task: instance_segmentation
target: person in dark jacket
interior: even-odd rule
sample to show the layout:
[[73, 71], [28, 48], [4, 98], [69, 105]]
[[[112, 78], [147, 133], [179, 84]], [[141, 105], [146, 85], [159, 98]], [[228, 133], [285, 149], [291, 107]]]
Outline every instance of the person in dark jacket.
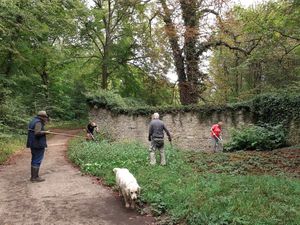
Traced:
[[86, 132], [87, 130], [86, 140], [93, 140], [95, 141], [94, 133], [94, 129], [96, 132], [100, 132], [99, 131], [98, 127], [95, 122], [90, 122], [87, 126]]
[[149, 134], [148, 139], [151, 143], [149, 150], [150, 158], [150, 162], [151, 166], [156, 164], [156, 159], [155, 154], [156, 150], [159, 150], [160, 154], [160, 164], [162, 165], [166, 165], [166, 161], [164, 149], [164, 130], [168, 136], [169, 141], [171, 142], [171, 137], [170, 133], [164, 124], [159, 118], [159, 114], [158, 113], [154, 113], [153, 115], [153, 119], [150, 124], [149, 129]]
[[45, 131], [45, 125], [48, 121], [49, 118], [46, 112], [47, 111], [39, 111], [36, 117], [33, 118], [28, 127], [27, 148], [30, 148], [32, 157], [31, 162], [31, 176], [30, 180], [33, 182], [41, 182], [46, 180], [40, 177], [39, 176], [39, 171], [42, 161], [44, 157], [45, 148], [47, 147], [46, 135], [49, 131]]

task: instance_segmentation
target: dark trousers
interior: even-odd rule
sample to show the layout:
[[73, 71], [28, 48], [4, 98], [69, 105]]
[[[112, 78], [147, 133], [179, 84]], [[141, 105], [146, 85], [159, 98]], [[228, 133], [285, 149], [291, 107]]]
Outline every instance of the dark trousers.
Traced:
[[41, 164], [44, 157], [45, 148], [31, 148], [32, 159], [31, 162], [31, 166], [36, 167], [40, 167]]

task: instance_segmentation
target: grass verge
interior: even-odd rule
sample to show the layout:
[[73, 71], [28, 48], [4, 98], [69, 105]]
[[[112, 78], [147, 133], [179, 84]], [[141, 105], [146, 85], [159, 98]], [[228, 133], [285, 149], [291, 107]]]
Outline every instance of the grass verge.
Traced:
[[[245, 164], [251, 166], [254, 162], [260, 164], [265, 162], [251, 157], [239, 164], [235, 164], [237, 156], [232, 158], [233, 153], [208, 154], [202, 153], [188, 153], [166, 146], [166, 153], [168, 161], [168, 165], [164, 167], [160, 166], [148, 166], [148, 149], [139, 143], [127, 142], [112, 142], [102, 141], [98, 143], [81, 141], [76, 139], [70, 142], [68, 154], [69, 158], [85, 172], [102, 178], [106, 184], [111, 186], [115, 184], [115, 179], [112, 171], [113, 167], [126, 167], [134, 174], [142, 188], [141, 201], [149, 203], [153, 214], [157, 216], [165, 214], [169, 219], [163, 224], [187, 224], [191, 225], [210, 224], [228, 224], [283, 225], [293, 225], [300, 224], [300, 179], [293, 178], [286, 170], [281, 170], [273, 175], [266, 173], [255, 174]], [[244, 166], [241, 173], [237, 172], [239, 165]]]
[[11, 135], [7, 134], [5, 135], [1, 135], [0, 138], [0, 165], [4, 163], [10, 156], [18, 150], [25, 147], [25, 140], [26, 136], [24, 135]]

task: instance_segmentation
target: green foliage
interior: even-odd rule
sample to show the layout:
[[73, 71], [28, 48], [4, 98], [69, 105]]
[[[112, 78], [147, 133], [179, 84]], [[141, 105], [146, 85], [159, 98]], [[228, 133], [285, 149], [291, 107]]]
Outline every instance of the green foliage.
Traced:
[[88, 94], [86, 100], [89, 106], [92, 107], [106, 108], [114, 112], [119, 113], [135, 115], [149, 115], [158, 110], [161, 114], [168, 113], [193, 112], [198, 113], [200, 118], [210, 116], [215, 112], [223, 112], [227, 111], [229, 112], [242, 111], [250, 113], [253, 117], [255, 123], [260, 123], [280, 124], [279, 123], [285, 121], [284, 126], [293, 120], [297, 120], [300, 118], [300, 114], [298, 109], [300, 106], [300, 94], [269, 94], [259, 95], [247, 101], [232, 104], [214, 105], [200, 105], [178, 106], [173, 106], [167, 105], [163, 107], [144, 106], [139, 103], [129, 105], [126, 103], [126, 99], [120, 97], [119, 95], [112, 92], [99, 91], [95, 94]]
[[158, 110], [162, 116], [166, 113], [174, 113], [174, 114], [182, 112], [182, 113], [187, 112], [198, 112], [200, 117], [207, 115], [208, 116], [212, 114], [213, 112], [218, 111], [234, 109], [238, 109], [247, 108], [248, 106], [247, 104], [243, 105], [243, 104], [216, 106], [209, 105], [201, 106], [196, 105], [180, 106], [173, 106], [169, 105], [159, 106], [150, 106], [142, 103], [138, 101], [134, 100], [133, 104], [128, 104], [128, 98], [123, 98], [119, 95], [113, 92], [105, 91], [98, 91], [98, 92], [91, 94], [86, 95], [87, 104], [91, 107], [105, 108], [110, 110], [115, 113], [123, 114], [136, 115], [150, 115]]
[[50, 120], [50, 122], [46, 125], [47, 129], [57, 128], [62, 129], [78, 129], [86, 127], [86, 126], [88, 123], [88, 121], [84, 119], [85, 120], [69, 120], [65, 121], [61, 120]]
[[225, 145], [225, 150], [229, 151], [240, 150], [270, 150], [285, 146], [287, 137], [286, 136], [286, 132], [282, 125], [273, 126], [265, 124], [262, 126], [257, 126], [253, 125], [246, 127], [239, 128], [232, 131], [231, 138], [230, 142]]
[[[300, 124], [300, 95], [293, 93], [269, 94], [259, 95], [247, 101], [232, 104], [222, 105], [201, 105], [177, 106], [153, 107], [136, 104], [129, 107], [125, 100], [115, 93], [107, 92], [99, 92], [97, 95], [87, 95], [87, 102], [90, 107], [94, 107], [105, 108], [117, 114], [138, 115], [144, 115], [149, 116], [155, 112], [159, 112], [162, 117], [166, 114], [175, 114], [189, 112], [197, 113], [199, 120], [207, 120], [215, 113], [225, 113], [231, 116], [232, 123], [237, 123], [236, 113], [241, 112], [253, 123], [257, 125], [244, 130], [240, 129], [233, 133], [234, 138], [228, 147], [229, 150], [248, 149], [253, 149], [270, 150], [287, 144], [287, 140], [291, 140], [295, 143], [299, 142]], [[291, 123], [293, 126], [293, 130], [289, 131]]]
[[[4, 100], [6, 101], [1, 104], [0, 113], [0, 124], [7, 129], [13, 129], [11, 130], [18, 129], [23, 129], [27, 127], [27, 125], [29, 118], [27, 115], [26, 107], [23, 107], [22, 102], [20, 98], [16, 98], [14, 99], [9, 97]], [[0, 127], [0, 131], [1, 133], [1, 129]]]
[[[150, 166], [148, 162], [148, 149], [141, 144], [129, 142], [111, 143], [104, 141], [98, 143], [73, 140], [70, 144], [68, 154], [69, 158], [80, 166], [83, 171], [103, 178], [106, 184], [111, 186], [115, 184], [115, 176], [111, 170], [115, 167], [126, 167], [134, 174], [142, 188], [141, 197], [141, 203], [147, 202], [155, 215], [167, 214], [169, 218], [169, 224], [179, 224], [183, 223], [188, 225], [203, 224], [279, 224], [296, 225], [300, 220], [299, 208], [300, 204], [298, 196], [300, 188], [299, 180], [288, 178], [284, 176], [271, 176], [267, 175], [261, 176], [248, 173], [244, 176], [230, 174], [238, 168], [234, 164], [231, 170], [227, 164], [231, 157], [225, 153], [215, 154], [195, 153], [185, 153], [166, 145], [167, 166]], [[255, 161], [262, 164], [253, 157], [253, 160], [243, 160], [246, 165], [249, 161], [249, 166]], [[210, 166], [211, 170], [198, 170], [204, 165]]]
[[172, 101], [172, 88], [170, 83], [164, 76], [170, 65], [170, 57], [165, 47], [166, 43], [154, 41], [157, 36], [163, 40], [161, 33], [156, 33], [157, 29], [160, 29], [160, 20], [156, 20], [156, 26], [148, 26], [149, 20], [149, 13], [156, 12], [156, 4], [151, 2], [146, 3], [126, 1], [115, 1], [108, 5], [108, 1], [104, 1], [103, 4], [94, 4], [84, 17], [81, 17], [82, 27], [80, 27], [80, 38], [85, 47], [89, 51], [84, 51], [89, 67], [93, 68], [93, 74], [96, 78], [93, 82], [98, 86], [92, 90], [96, 90], [100, 87], [106, 90], [113, 90], [125, 98], [130, 98], [139, 99], [147, 104], [156, 105]]
[[[156, 33], [156, 28], [147, 26], [149, 20], [148, 16], [149, 10], [144, 3], [114, 2], [111, 12], [106, 0], [101, 10], [99, 5], [88, 7], [81, 0], [67, 1], [56, 0], [34, 1], [13, 0], [0, 2], [0, 122], [3, 126], [24, 129], [31, 117], [41, 110], [46, 110], [54, 121], [83, 120], [87, 117], [87, 111], [85, 92], [96, 92], [101, 86], [99, 82], [103, 79], [102, 68], [106, 66], [108, 71], [107, 89], [111, 89], [125, 98], [117, 97], [112, 91], [105, 94], [106, 104], [115, 107], [131, 107], [147, 103], [157, 105], [171, 102], [173, 90], [170, 83], [162, 76], [170, 62], [170, 56], [159, 47], [166, 43], [157, 44], [151, 40], [158, 35], [163, 39], [161, 33]], [[109, 20], [111, 29], [105, 30], [111, 34], [102, 33], [106, 25], [103, 18], [112, 14], [115, 15]], [[106, 43], [105, 47], [102, 45], [109, 37], [113, 38]], [[151, 37], [149, 34], [151, 28]]]
[[210, 93], [209, 97], [218, 102], [235, 102], [247, 99], [252, 98], [258, 94], [266, 92], [275, 92], [284, 89], [289, 92], [298, 84], [297, 90], [299, 93], [299, 84], [300, 76], [299, 63], [297, 63], [300, 59], [299, 36], [299, 30], [298, 25], [300, 21], [299, 14], [300, 5], [292, 1], [278, 0], [260, 3], [253, 7], [244, 8], [236, 7], [227, 15], [218, 33], [217, 38], [222, 39], [232, 46], [245, 50], [246, 52], [238, 51], [222, 47], [215, 50], [211, 59], [210, 75], [215, 79], [212, 85], [215, 91]]
[[111, 109], [126, 108], [143, 105], [143, 103], [133, 98], [123, 98], [118, 94], [112, 91], [98, 90], [98, 91], [92, 94], [90, 93], [86, 95], [86, 98], [89, 105], [94, 105], [99, 107]]
[[255, 115], [255, 120], [258, 122], [274, 124], [279, 124], [288, 125], [292, 120], [299, 121], [300, 119], [300, 97], [299, 93], [296, 94], [281, 93], [277, 94], [267, 94], [258, 96], [254, 98], [251, 105], [251, 109]]
[[78, 62], [69, 59], [71, 54], [69, 40], [72, 36], [77, 34], [76, 28], [77, 24], [74, 19], [75, 14], [79, 15], [84, 5], [79, 1], [67, 1], [63, 2], [58, 0], [52, 1], [27, 1], [14, 0], [10, 1], [1, 1], [0, 6], [0, 50], [0, 100], [1, 110], [0, 114], [2, 122], [7, 125], [17, 127], [22, 127], [27, 119], [38, 111], [43, 109], [48, 111], [51, 117], [63, 119], [72, 119], [86, 116], [86, 108], [82, 92], [85, 91], [84, 87], [75, 84], [76, 79], [80, 73]]
[[[4, 163], [12, 154], [23, 147], [24, 147], [25, 143], [25, 136], [21, 135], [13, 134], [7, 134], [9, 133], [4, 134], [0, 132], [0, 165]], [[0, 128], [1, 130], [1, 126], [0, 124]]]
[[109, 132], [107, 131], [109, 130], [101, 129], [100, 128], [99, 133], [98, 131], [95, 135], [94, 133], [95, 140], [96, 138], [96, 141], [105, 141], [109, 143], [117, 141], [115, 140], [118, 138]]

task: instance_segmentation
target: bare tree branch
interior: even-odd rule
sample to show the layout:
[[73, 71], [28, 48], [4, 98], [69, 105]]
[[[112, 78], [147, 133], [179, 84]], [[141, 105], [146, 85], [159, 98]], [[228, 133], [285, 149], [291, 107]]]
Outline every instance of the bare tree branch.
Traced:
[[95, 35], [96, 35], [102, 46], [104, 49], [104, 45], [105, 46], [103, 41], [101, 37], [100, 37], [98, 33], [100, 33], [96, 31], [94, 27], [92, 27], [92, 31], [93, 30]]
[[256, 41], [249, 49], [245, 49], [237, 46], [233, 46], [224, 41], [220, 40], [219, 40], [208, 42], [201, 44], [197, 53], [197, 54], [201, 55], [204, 52], [214, 47], [220, 46], [224, 46], [232, 50], [240, 51], [241, 52], [245, 55], [249, 55], [259, 44], [262, 38], [260, 37], [261, 38], [249, 40], [248, 42], [252, 42]]
[[85, 56], [81, 56], [77, 55], [72, 58], [90, 58], [88, 59], [92, 58], [96, 58], [100, 59], [100, 57], [96, 55]]
[[201, 44], [197, 53], [199, 56], [204, 52], [214, 47], [220, 46], [224, 46], [232, 50], [237, 50], [244, 53], [246, 55], [248, 54], [248, 50], [247, 52], [246, 50], [236, 46], [232, 46], [225, 42], [220, 40], [216, 41], [215, 41], [203, 43]]
[[282, 36], [292, 39], [298, 41], [300, 41], [300, 38], [292, 36], [286, 34], [281, 31], [280, 31], [273, 29], [272, 28], [273, 31], [278, 33]]
[[285, 54], [282, 55], [279, 60], [280, 64], [282, 62], [284, 58], [296, 48], [299, 46], [300, 46], [300, 42], [299, 44], [297, 44], [291, 48], [289, 49], [287, 49], [283, 44], [282, 47], [284, 48]]
[[201, 10], [200, 10], [199, 14], [200, 16], [206, 13], [210, 13], [213, 14], [219, 18], [220, 18], [220, 16], [218, 12], [214, 10], [206, 8]]
[[89, 36], [97, 48], [102, 57], [103, 57], [103, 53], [101, 48], [99, 46], [97, 42], [94, 37], [90, 34], [88, 33], [87, 35]]

